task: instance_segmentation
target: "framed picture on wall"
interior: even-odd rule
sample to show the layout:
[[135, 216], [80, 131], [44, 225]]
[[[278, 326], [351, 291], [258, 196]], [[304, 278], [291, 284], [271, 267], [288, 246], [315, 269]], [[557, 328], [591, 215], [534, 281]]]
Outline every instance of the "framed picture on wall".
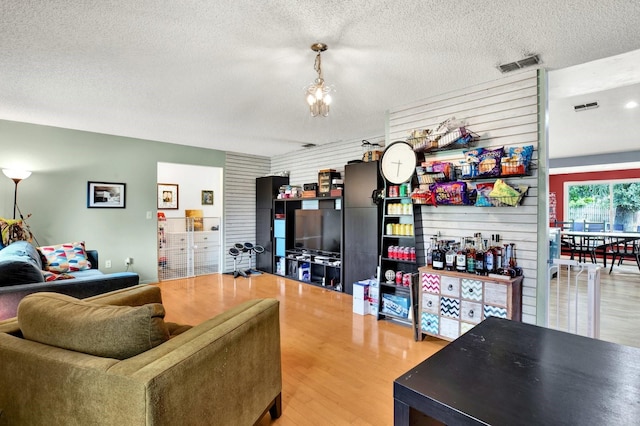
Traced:
[[178, 191], [178, 184], [159, 183], [157, 186], [157, 209], [178, 209], [179, 202]]
[[214, 203], [214, 194], [213, 190], [202, 190], [201, 193], [201, 204], [204, 205], [213, 205]]
[[125, 208], [126, 194], [125, 195], [126, 184], [124, 183], [96, 182], [89, 180], [87, 190], [87, 208]]

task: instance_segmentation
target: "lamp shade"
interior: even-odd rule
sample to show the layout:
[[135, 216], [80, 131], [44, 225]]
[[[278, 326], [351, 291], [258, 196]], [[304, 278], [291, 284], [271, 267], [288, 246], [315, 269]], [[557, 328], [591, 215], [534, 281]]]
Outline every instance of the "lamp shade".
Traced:
[[2, 169], [3, 174], [9, 178], [14, 180], [18, 180], [19, 181], [28, 178], [32, 173], [31, 171], [12, 169]]

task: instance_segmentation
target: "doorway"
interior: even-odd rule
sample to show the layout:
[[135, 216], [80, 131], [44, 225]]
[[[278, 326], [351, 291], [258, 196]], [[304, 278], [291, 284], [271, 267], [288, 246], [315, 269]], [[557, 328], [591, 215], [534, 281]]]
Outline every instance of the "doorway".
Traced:
[[221, 249], [223, 216], [223, 169], [218, 167], [201, 166], [184, 164], [158, 162], [157, 168], [158, 246], [157, 255], [158, 281], [220, 272], [223, 262]]

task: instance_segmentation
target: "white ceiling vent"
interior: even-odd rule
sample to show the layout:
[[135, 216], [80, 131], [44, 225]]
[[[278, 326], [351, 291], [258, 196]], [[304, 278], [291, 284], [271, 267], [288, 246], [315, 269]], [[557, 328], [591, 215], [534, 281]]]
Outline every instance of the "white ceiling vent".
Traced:
[[538, 55], [532, 55], [521, 60], [509, 63], [503, 64], [498, 66], [499, 70], [503, 73], [511, 72], [517, 70], [527, 67], [533, 66], [541, 63], [540, 59]]
[[596, 101], [597, 102], [593, 102], [577, 105], [574, 106], [574, 111], [576, 112], [583, 111], [585, 110], [598, 108], [599, 106], [598, 102]]

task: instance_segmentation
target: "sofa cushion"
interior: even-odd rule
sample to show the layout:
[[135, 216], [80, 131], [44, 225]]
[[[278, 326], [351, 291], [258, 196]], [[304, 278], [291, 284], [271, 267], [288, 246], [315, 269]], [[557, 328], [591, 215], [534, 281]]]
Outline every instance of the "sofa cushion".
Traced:
[[169, 332], [164, 320], [165, 311], [161, 304], [154, 303], [136, 307], [105, 305], [88, 302], [57, 293], [41, 292], [26, 296], [18, 305], [18, 323], [25, 339], [39, 342], [45, 344], [97, 356], [119, 359], [126, 359], [148, 350], [168, 340]]
[[40, 283], [45, 281], [41, 271], [42, 267], [39, 255], [35, 247], [26, 241], [17, 241], [0, 250], [0, 287], [32, 283]]
[[37, 247], [42, 254], [44, 261], [46, 270], [59, 273], [79, 271], [92, 268], [87, 256], [84, 241], [79, 242], [73, 242], [69, 243]]

